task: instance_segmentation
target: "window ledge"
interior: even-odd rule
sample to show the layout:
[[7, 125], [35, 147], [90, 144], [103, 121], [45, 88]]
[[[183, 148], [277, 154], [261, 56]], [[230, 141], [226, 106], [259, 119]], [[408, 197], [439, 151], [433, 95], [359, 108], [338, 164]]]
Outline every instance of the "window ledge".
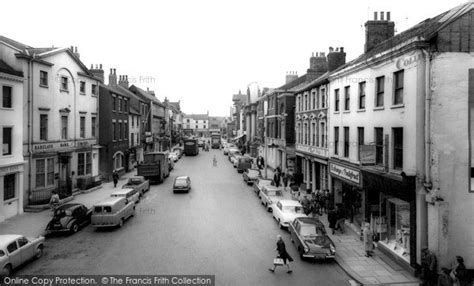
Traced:
[[0, 156], [2, 158], [4, 158], [8, 159], [9, 158], [13, 158], [14, 156], [13, 152], [12, 154], [2, 154], [2, 156]]
[[358, 109], [357, 112], [366, 112], [366, 111], [365, 107], [364, 109]]
[[379, 106], [381, 107], [374, 107], [373, 110], [375, 111], [384, 110], [385, 109], [384, 106]]
[[333, 114], [340, 114], [340, 111], [334, 111]]
[[80, 92], [80, 95], [84, 95], [85, 97], [86, 93], [84, 92]]
[[47, 85], [39, 84], [40, 87], [45, 88], [49, 88], [49, 86]]
[[0, 107], [0, 110], [9, 110], [14, 111], [14, 108], [6, 107]]
[[19, 201], [19, 198], [17, 197], [15, 197], [4, 201], [4, 204], [10, 204], [15, 201]]
[[60, 88], [60, 92], [70, 93], [69, 92], [69, 90], [61, 89]]
[[406, 106], [403, 104], [396, 104], [398, 105], [393, 105], [389, 108], [394, 109], [403, 108]]
[[350, 110], [346, 110], [342, 112], [345, 114], [347, 114], [351, 112]]

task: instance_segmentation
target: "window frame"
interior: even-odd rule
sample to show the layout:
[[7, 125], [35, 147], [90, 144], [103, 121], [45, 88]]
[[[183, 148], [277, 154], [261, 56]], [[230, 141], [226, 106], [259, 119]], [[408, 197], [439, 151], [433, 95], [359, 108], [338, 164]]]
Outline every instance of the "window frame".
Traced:
[[344, 111], [350, 111], [350, 86], [345, 86], [344, 89]]
[[339, 126], [335, 126], [334, 129], [334, 153], [335, 155], [339, 155]]
[[[2, 85], [2, 108], [7, 109], [13, 109], [13, 86], [7, 85]], [[5, 94], [5, 90], [9, 90], [9, 105], [11, 106], [5, 106], [5, 98], [6, 100]]]
[[61, 91], [69, 91], [69, 81], [67, 76], [65, 76], [61, 75], [60, 90]]
[[86, 83], [85, 81], [81, 81], [79, 82], [80, 90], [80, 94], [85, 95], [86, 93]]
[[[393, 169], [398, 170], [403, 170], [403, 140], [404, 136], [403, 131], [403, 127], [394, 127], [396, 128], [392, 128], [393, 148]], [[402, 163], [399, 166], [398, 162]], [[401, 135], [400, 137], [396, 135]], [[402, 133], [397, 133], [400, 132]]]
[[[35, 187], [38, 188], [45, 188], [49, 187], [54, 186], [55, 182], [54, 173], [54, 157], [48, 157], [46, 158], [40, 158], [35, 160]], [[38, 172], [38, 162], [42, 162], [44, 164], [43, 167], [43, 172]], [[42, 185], [38, 184], [38, 179], [39, 175], [43, 175], [43, 179], [41, 184]]]
[[79, 137], [82, 138], [86, 138], [86, 116], [80, 116], [80, 132]]
[[339, 88], [334, 90], [335, 98], [335, 107], [334, 112], [339, 112], [340, 110], [340, 90]]
[[[61, 139], [63, 140], [67, 140], [68, 138], [68, 115], [61, 115]], [[63, 119], [66, 119], [65, 126], [63, 120]]]
[[343, 128], [344, 136], [344, 148], [343, 157], [348, 158], [350, 157], [350, 130], [348, 126], [346, 126]]
[[48, 120], [49, 122], [48, 114], [40, 114], [40, 123], [39, 121], [40, 128], [39, 140], [42, 141], [47, 141], [48, 139]]
[[385, 76], [381, 76], [376, 78], [375, 91], [376, 94], [375, 99], [375, 107], [382, 107], [384, 106], [385, 86]]
[[[393, 100], [392, 104], [395, 105], [402, 105], [404, 100], [403, 96], [404, 90], [404, 80], [405, 78], [404, 73], [404, 69], [398, 71], [393, 73], [394, 83], [393, 81], [394, 87]], [[401, 81], [400, 77], [402, 77]]]
[[[17, 198], [16, 186], [17, 184], [16, 179], [17, 181], [17, 173], [12, 173], [4, 175], [3, 186], [3, 201], [5, 202]], [[7, 186], [8, 183], [7, 178], [12, 178], [12, 184], [11, 189], [8, 188], [11, 186]]]
[[358, 104], [359, 106], [359, 110], [365, 110], [366, 106], [366, 81], [364, 81], [359, 83], [359, 100]]
[[[383, 127], [374, 127], [374, 139], [376, 151], [375, 152], [375, 161], [376, 159], [375, 165], [379, 166], [383, 166], [384, 164], [384, 134]], [[381, 134], [377, 133], [380, 131]], [[380, 139], [379, 137], [380, 134]]]
[[[49, 87], [48, 74], [48, 72], [43, 70], [40, 70], [39, 85], [41, 87], [47, 87], [45, 88]], [[45, 83], [41, 81], [45, 80]], [[45, 77], [42, 76], [45, 75]]]

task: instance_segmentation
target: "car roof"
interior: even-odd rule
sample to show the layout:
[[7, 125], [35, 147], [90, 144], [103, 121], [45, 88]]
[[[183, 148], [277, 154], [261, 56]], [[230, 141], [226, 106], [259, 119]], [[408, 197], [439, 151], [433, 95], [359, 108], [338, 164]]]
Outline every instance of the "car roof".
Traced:
[[17, 238], [23, 237], [23, 235], [13, 234], [7, 234], [5, 235], [0, 235], [0, 248], [5, 248], [8, 244], [14, 240], [19, 239]]
[[79, 203], [67, 203], [69, 204], [64, 204], [59, 206], [57, 209], [62, 210], [73, 209], [83, 205]]
[[268, 190], [276, 191], [280, 189], [279, 188], [275, 186], [269, 185], [264, 186], [262, 187]]
[[321, 221], [318, 219], [310, 217], [299, 217], [295, 219], [299, 220], [301, 223], [305, 224], [322, 225], [323, 225]]
[[179, 180], [183, 179], [187, 179], [190, 177], [188, 176], [178, 176], [180, 177], [176, 177], [176, 179], [175, 180], [181, 179]]
[[122, 188], [124, 189], [120, 189], [115, 191], [110, 194], [112, 195], [124, 195], [128, 193], [132, 190], [134, 190], [134, 188]]
[[280, 200], [279, 202], [284, 206], [302, 206], [298, 201], [292, 200]]
[[133, 176], [131, 177], [129, 178], [131, 179], [144, 179], [144, 176]]
[[97, 204], [94, 204], [94, 207], [99, 206], [109, 206], [114, 204], [121, 200], [125, 200], [125, 198], [121, 197], [110, 197]]

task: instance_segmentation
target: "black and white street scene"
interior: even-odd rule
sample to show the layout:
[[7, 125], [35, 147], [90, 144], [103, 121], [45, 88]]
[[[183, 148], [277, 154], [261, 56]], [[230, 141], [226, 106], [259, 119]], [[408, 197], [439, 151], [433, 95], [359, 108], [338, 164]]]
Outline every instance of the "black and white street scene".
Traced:
[[325, 2], [306, 0], [179, 1], [127, 0], [108, 1], [6, 0], [0, 6], [0, 138], [0, 285], [237, 285], [311, 285], [326, 286], [387, 285], [474, 286], [474, 0], [420, 1], [369, 0]]

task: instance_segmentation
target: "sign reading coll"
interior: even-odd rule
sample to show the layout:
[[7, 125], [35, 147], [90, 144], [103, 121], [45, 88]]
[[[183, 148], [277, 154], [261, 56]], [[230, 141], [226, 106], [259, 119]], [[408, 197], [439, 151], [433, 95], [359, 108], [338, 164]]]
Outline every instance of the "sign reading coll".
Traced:
[[330, 163], [330, 170], [331, 174], [333, 174], [337, 176], [355, 183], [359, 185], [360, 185], [361, 180], [360, 179], [360, 171], [355, 170], [342, 166], [332, 163]]
[[374, 145], [360, 145], [360, 163], [363, 165], [375, 165], [376, 161], [376, 155], [375, 157], [376, 150], [376, 146]]

